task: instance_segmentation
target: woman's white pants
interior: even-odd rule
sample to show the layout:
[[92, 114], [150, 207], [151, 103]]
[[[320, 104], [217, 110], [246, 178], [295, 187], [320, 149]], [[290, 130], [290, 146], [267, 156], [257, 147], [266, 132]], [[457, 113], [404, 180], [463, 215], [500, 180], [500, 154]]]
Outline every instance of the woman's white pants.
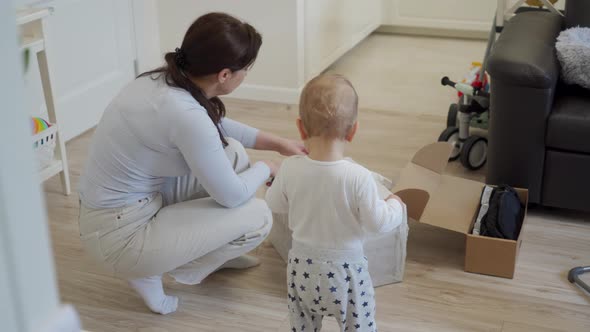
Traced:
[[[79, 221], [82, 244], [88, 254], [94, 258], [108, 271], [114, 275], [127, 279], [135, 279], [167, 273], [181, 283], [188, 284], [197, 284], [227, 261], [240, 256], [254, 249], [267, 237], [272, 225], [272, 214], [263, 200], [253, 198], [241, 206], [230, 209], [221, 206], [210, 197], [194, 177], [189, 175], [172, 179], [162, 187], [161, 193], [153, 194], [133, 204], [118, 209], [90, 209], [81, 204]], [[229, 139], [225, 150], [236, 172], [240, 173], [249, 167], [249, 159], [244, 147], [237, 141]]]

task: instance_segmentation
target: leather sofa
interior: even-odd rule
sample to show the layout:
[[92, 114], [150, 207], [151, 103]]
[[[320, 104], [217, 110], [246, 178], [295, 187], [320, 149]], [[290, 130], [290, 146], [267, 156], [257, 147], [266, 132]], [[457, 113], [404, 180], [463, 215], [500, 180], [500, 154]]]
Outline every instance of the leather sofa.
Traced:
[[505, 184], [529, 189], [529, 201], [539, 205], [590, 211], [590, 90], [560, 82], [560, 67], [555, 48], [556, 38], [563, 29], [573, 26], [590, 26], [590, 0], [566, 0], [565, 18], [546, 11], [521, 12], [507, 22], [493, 49], [488, 61], [488, 70], [491, 80], [490, 120], [487, 182], [491, 184]]

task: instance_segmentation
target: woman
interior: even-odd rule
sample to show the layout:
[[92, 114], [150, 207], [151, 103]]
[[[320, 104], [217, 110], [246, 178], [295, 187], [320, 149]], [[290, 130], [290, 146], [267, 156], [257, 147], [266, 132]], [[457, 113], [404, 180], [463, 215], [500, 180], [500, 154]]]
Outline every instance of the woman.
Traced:
[[86, 169], [80, 183], [80, 233], [84, 249], [114, 275], [127, 279], [152, 311], [162, 314], [175, 312], [179, 300], [164, 293], [161, 274], [167, 273], [181, 283], [192, 285], [200, 283], [207, 275], [221, 268], [247, 268], [260, 264], [256, 258], [243, 255], [259, 245], [271, 229], [272, 217], [265, 203], [253, 197], [257, 189], [276, 173], [278, 166], [269, 160], [250, 165], [244, 147], [262, 150], [274, 150], [286, 156], [306, 153], [302, 144], [262, 132], [225, 117], [225, 108], [218, 96], [230, 93], [240, 85], [255, 60], [262, 41], [259, 33], [251, 26], [225, 14], [211, 13], [198, 18], [189, 28], [180, 47], [165, 56], [165, 66], [143, 74], [127, 86], [108, 106], [95, 132]]

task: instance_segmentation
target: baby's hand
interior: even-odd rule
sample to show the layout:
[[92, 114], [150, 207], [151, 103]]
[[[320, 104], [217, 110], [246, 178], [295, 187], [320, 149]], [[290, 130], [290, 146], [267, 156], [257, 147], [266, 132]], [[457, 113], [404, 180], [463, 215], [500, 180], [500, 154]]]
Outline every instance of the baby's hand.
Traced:
[[398, 196], [394, 194], [389, 195], [385, 200], [386, 201], [387, 201], [391, 199], [394, 199], [398, 201], [400, 204], [404, 204], [401, 198]]

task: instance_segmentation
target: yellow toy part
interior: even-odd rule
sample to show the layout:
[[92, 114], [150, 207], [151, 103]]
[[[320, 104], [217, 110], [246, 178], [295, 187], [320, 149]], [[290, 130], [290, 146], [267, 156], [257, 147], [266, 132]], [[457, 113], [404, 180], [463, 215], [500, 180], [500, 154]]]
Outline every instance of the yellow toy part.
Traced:
[[[540, 0], [526, 0], [525, 2], [530, 6], [542, 8], [544, 5], [542, 1]], [[559, 0], [550, 0], [548, 1], [552, 3], [550, 4], [554, 4]]]
[[469, 71], [460, 82], [463, 83], [470, 84], [477, 79], [477, 76], [482, 66], [482, 62], [480, 62], [475, 61], [471, 63], [471, 66]]

